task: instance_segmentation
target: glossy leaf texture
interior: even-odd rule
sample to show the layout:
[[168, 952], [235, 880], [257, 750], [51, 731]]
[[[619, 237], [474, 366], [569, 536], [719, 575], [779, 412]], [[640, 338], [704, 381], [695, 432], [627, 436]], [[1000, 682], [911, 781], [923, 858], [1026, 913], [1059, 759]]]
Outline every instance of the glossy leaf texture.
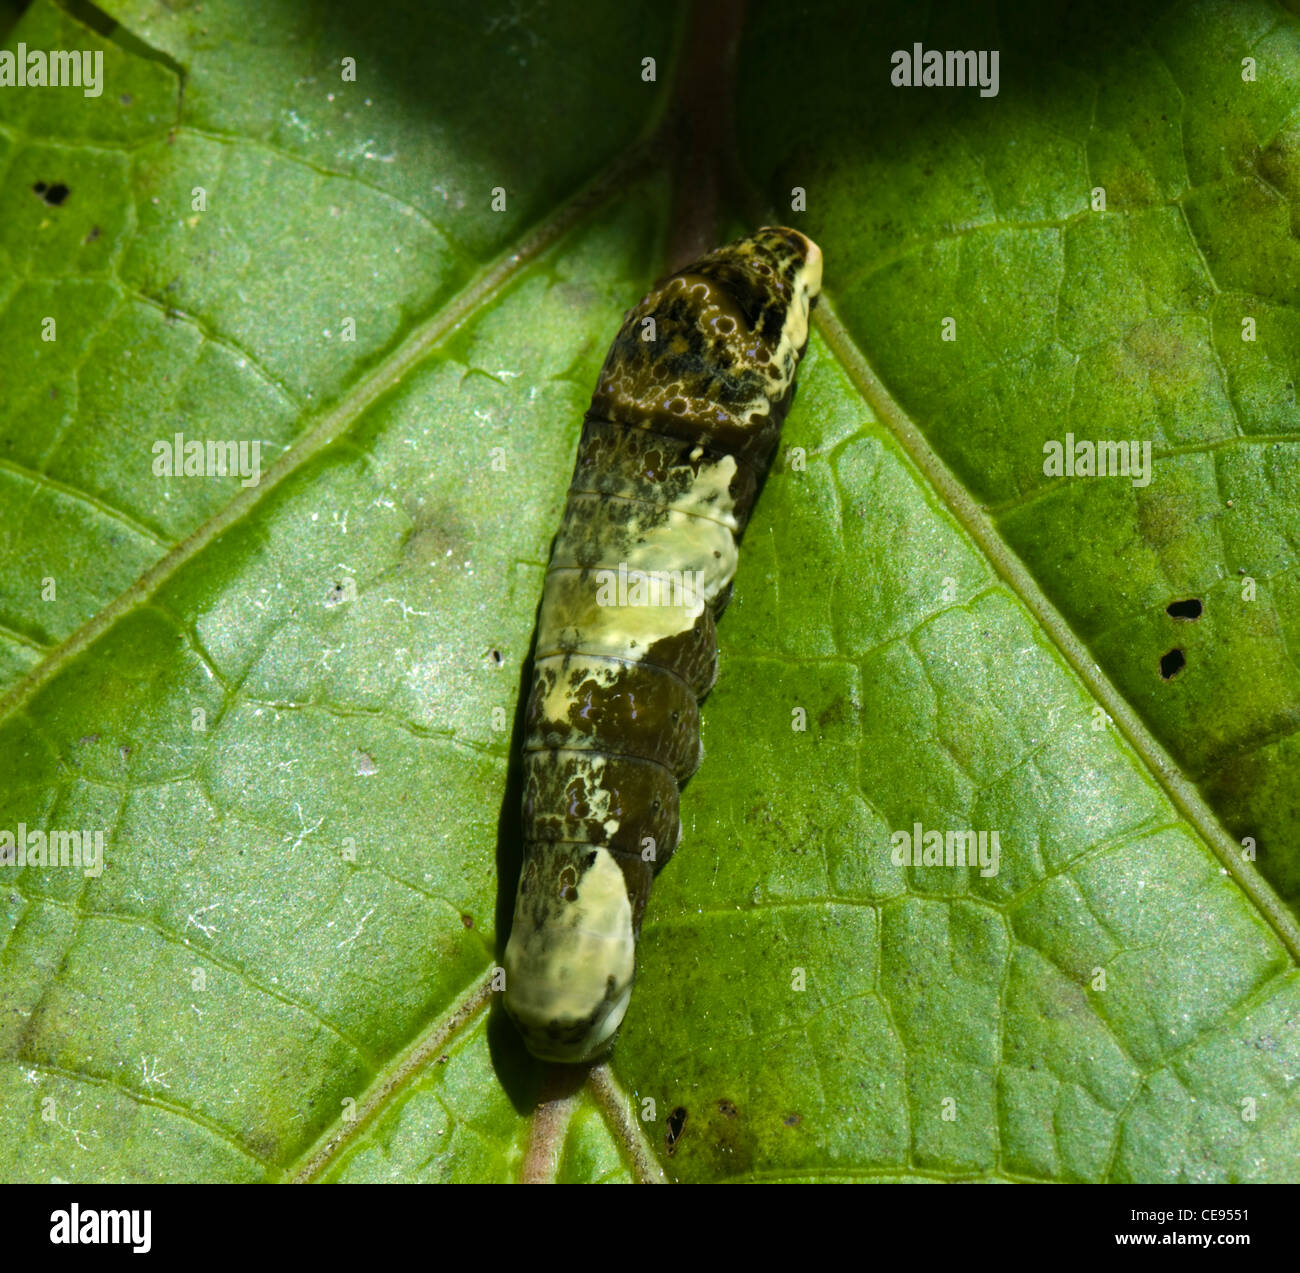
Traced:
[[[559, 1094], [490, 1001], [518, 870], [515, 734], [537, 603], [587, 397], [620, 317], [664, 267], [679, 169], [665, 129], [689, 27], [686, 8], [527, 2], [349, 7], [254, 0], [171, 9], [141, 0], [68, 10], [37, 0], [5, 44], [103, 52], [104, 92], [0, 89], [0, 827], [103, 831], [104, 868], [0, 867], [0, 1177], [10, 1180], [1294, 1180], [1300, 1177], [1300, 980], [1297, 976], [1300, 452], [1295, 409], [1300, 16], [1275, 3], [884, 8], [858, 23], [833, 4], [752, 4], [737, 62], [737, 159], [753, 190], [733, 193], [730, 230], [761, 214], [808, 231], [826, 252], [826, 292], [777, 465], [746, 536], [734, 601], [721, 622], [722, 674], [704, 709], [705, 763], [683, 794], [684, 840], [651, 897], [632, 1008], [610, 1066]], [[1000, 50], [999, 93], [891, 86], [890, 55], [913, 47]], [[1046, 477], [1042, 446], [1065, 436], [1152, 442], [1152, 480]], [[261, 478], [156, 476], [154, 444], [176, 436], [261, 443]], [[998, 833], [997, 870], [899, 863], [892, 841], [914, 828]]]

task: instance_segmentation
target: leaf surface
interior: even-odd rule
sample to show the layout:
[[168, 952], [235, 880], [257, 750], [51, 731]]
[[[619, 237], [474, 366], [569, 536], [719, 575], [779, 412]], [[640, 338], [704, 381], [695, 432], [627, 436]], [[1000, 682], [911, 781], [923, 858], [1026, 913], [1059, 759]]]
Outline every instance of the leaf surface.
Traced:
[[[1298, 469], [1294, 392], [1299, 21], [1275, 4], [1173, 5], [1090, 31], [1010, 5], [981, 27], [955, 5], [848, 31], [831, 5], [753, 7], [738, 58], [739, 159], [760, 193], [822, 243], [828, 284], [778, 461], [745, 539], [734, 601], [721, 623], [722, 677], [704, 707], [705, 764], [683, 794], [684, 844], [657, 882], [642, 937], [637, 992], [612, 1063], [571, 1091], [530, 1061], [488, 994], [513, 905], [518, 792], [511, 743], [542, 579], [591, 385], [621, 315], [663, 268], [677, 160], [658, 129], [685, 41], [682, 10], [566, 3], [416, 6], [236, 3], [175, 11], [141, 0], [69, 13], [37, 0], [7, 43], [103, 52], [104, 95], [50, 89], [0, 94], [0, 344], [16, 368], [0, 384], [0, 827], [103, 830], [103, 873], [50, 865], [0, 868], [0, 1094], [13, 1134], [0, 1150], [3, 1179], [147, 1180], [1296, 1179], [1300, 1004], [1295, 899]], [[889, 54], [913, 44], [1001, 50], [1001, 91], [892, 89]], [[1151, 484], [1044, 477], [1042, 443], [1066, 434], [1151, 440]], [[155, 475], [153, 446], [176, 435], [262, 443], [261, 481]], [[998, 833], [997, 870], [899, 864], [892, 838], [915, 827]], [[1158, 663], [1176, 640], [1187, 665], [1166, 682]], [[1196, 621], [1165, 613], [1190, 596], [1204, 603]]]

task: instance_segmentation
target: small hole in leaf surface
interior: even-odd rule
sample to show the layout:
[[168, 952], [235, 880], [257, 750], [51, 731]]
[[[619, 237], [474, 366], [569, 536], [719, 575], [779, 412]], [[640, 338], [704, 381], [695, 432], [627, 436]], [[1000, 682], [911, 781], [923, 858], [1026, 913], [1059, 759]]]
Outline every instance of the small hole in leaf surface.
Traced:
[[1166, 680], [1172, 679], [1185, 665], [1186, 659], [1181, 649], [1173, 649], [1163, 655], [1160, 661], [1160, 669], [1162, 678]]

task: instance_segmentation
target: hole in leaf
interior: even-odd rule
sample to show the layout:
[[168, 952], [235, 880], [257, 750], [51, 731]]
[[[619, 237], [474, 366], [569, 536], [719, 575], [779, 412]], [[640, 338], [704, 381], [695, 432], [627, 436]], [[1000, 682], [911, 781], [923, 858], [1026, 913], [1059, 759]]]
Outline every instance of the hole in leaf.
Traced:
[[1185, 665], [1186, 660], [1182, 650], [1175, 648], [1163, 655], [1160, 661], [1161, 676], [1166, 680], [1172, 679]]
[[1203, 604], [1198, 598], [1192, 598], [1173, 602], [1167, 606], [1166, 613], [1172, 617], [1180, 619], [1193, 620], [1198, 619], [1203, 611]]
[[70, 192], [69, 187], [62, 183], [48, 184], [42, 181], [37, 181], [32, 187], [33, 192], [43, 199], [46, 204], [59, 207], [67, 198]]
[[687, 1112], [685, 1108], [679, 1106], [672, 1111], [667, 1120], [665, 1138], [667, 1155], [671, 1156], [682, 1133], [687, 1117]]

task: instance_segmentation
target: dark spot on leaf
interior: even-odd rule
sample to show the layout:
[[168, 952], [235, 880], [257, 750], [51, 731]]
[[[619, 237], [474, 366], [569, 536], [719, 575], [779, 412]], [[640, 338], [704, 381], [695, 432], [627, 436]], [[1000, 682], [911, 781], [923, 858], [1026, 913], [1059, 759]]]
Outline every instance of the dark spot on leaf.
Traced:
[[1166, 613], [1172, 617], [1181, 619], [1194, 620], [1201, 616], [1203, 609], [1203, 604], [1199, 599], [1191, 598], [1170, 603], [1166, 609]]
[[820, 727], [827, 728], [835, 724], [843, 723], [845, 719], [845, 704], [843, 696], [839, 696], [818, 714], [817, 720]]
[[685, 1108], [679, 1106], [672, 1111], [667, 1120], [665, 1136], [666, 1151], [668, 1155], [672, 1156], [683, 1131], [687, 1118], [687, 1112]]
[[96, 241], [100, 236], [101, 231], [99, 225], [93, 225], [83, 240], [84, 243], [90, 243]]
[[33, 192], [43, 199], [47, 205], [56, 206], [62, 205], [70, 193], [69, 187], [62, 183], [48, 184], [42, 181], [37, 181], [32, 187]]
[[473, 917], [467, 914], [462, 914], [461, 919], [463, 926], [467, 929], [473, 929], [474, 925]]
[[255, 1132], [248, 1135], [247, 1144], [250, 1151], [265, 1160], [273, 1161], [279, 1153], [280, 1145], [278, 1139], [272, 1135], [262, 1132]]
[[578, 890], [574, 887], [570, 886], [564, 890], [563, 896], [566, 901], [572, 903], [578, 901]]
[[794, 1113], [784, 1117], [783, 1122], [786, 1127], [795, 1127], [801, 1124], [802, 1120], [802, 1114]]
[[1185, 665], [1186, 660], [1182, 650], [1175, 648], [1163, 655], [1160, 661], [1161, 676], [1166, 680], [1172, 679]]
[[718, 1110], [728, 1119], [737, 1117], [738, 1111], [734, 1103], [726, 1099], [720, 1099], [717, 1103]]

